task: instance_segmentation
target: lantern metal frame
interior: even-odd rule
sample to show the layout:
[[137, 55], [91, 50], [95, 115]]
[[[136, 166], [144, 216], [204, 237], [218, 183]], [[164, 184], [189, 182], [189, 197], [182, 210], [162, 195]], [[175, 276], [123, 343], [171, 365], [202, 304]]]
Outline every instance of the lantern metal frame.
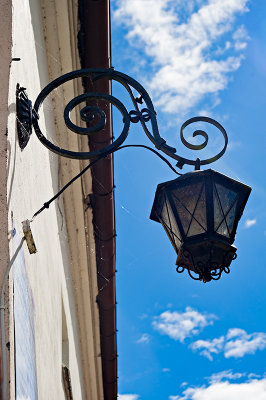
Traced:
[[[213, 119], [205, 116], [193, 117], [184, 122], [180, 130], [180, 139], [184, 146], [192, 150], [202, 150], [207, 146], [209, 138], [208, 134], [200, 129], [195, 130], [191, 136], [195, 137], [199, 136], [205, 140], [200, 144], [193, 144], [187, 141], [184, 136], [184, 130], [190, 125], [196, 123], [207, 123], [215, 126], [224, 139], [224, 144], [221, 150], [214, 156], [206, 159], [188, 159], [177, 154], [176, 149], [168, 145], [165, 139], [160, 136], [155, 109], [148, 93], [140, 83], [127, 75], [111, 69], [83, 69], [64, 74], [47, 85], [38, 95], [33, 107], [24, 87], [17, 85], [16, 93], [17, 113], [17, 132], [21, 151], [28, 145], [33, 127], [39, 140], [51, 151], [61, 156], [74, 159], [92, 159], [93, 161], [52, 199], [43, 206], [34, 216], [49, 206], [50, 202], [60, 194], [70, 184], [98, 160], [124, 147], [123, 144], [128, 135], [131, 123], [135, 124], [140, 122], [146, 135], [156, 148], [177, 162], [176, 166], [181, 169], [185, 164], [194, 166], [197, 177], [201, 178], [203, 171], [199, 171], [201, 166], [210, 164], [219, 159], [225, 153], [228, 143], [228, 136], [223, 126]], [[78, 78], [89, 79], [92, 85], [103, 78], [120, 83], [128, 92], [134, 108], [128, 111], [122, 102], [112, 95], [104, 93], [88, 92], [77, 96], [68, 103], [64, 110], [64, 120], [68, 129], [80, 135], [90, 135], [99, 133], [105, 128], [107, 120], [106, 114], [102, 106], [103, 103], [111, 104], [121, 113], [123, 124], [122, 131], [112, 143], [107, 146], [95, 151], [79, 152], [61, 148], [48, 140], [41, 130], [39, 122], [39, 115], [41, 107], [46, 98], [56, 89], [65, 83]], [[225, 248], [226, 253], [224, 265], [208, 265], [200, 266], [193, 259], [193, 255], [187, 246], [176, 250], [178, 254], [177, 272], [183, 272], [186, 268], [193, 279], [207, 281], [220, 278], [223, 271], [229, 273], [229, 265], [236, 255], [236, 248], [232, 245], [237, 226], [235, 222], [231, 241], [226, 240], [218, 234], [213, 238]], [[86, 123], [86, 127], [77, 126], [71, 119], [70, 113], [75, 107], [79, 107], [80, 119]], [[177, 172], [165, 158], [153, 149], [149, 148], [162, 159], [179, 175], [178, 182], [187, 179], [187, 174], [183, 175]], [[200, 243], [206, 246], [206, 235], [198, 235], [197, 240], [192, 238], [187, 240], [187, 244]], [[158, 221], [155, 211], [156, 197], [151, 216], [153, 220]], [[173, 181], [158, 185], [157, 193], [160, 188], [170, 186]], [[213, 220], [213, 214], [209, 213], [208, 217], [209, 221]], [[244, 185], [231, 179], [238, 185]], [[195, 272], [198, 276], [193, 276], [191, 272]], [[81, 108], [82, 103], [87, 104]], [[149, 121], [151, 128], [147, 127]], [[145, 147], [149, 147], [142, 145], [135, 145]], [[240, 214], [236, 219], [240, 218]]]
[[[196, 171], [185, 174], [174, 180], [167, 182], [158, 185], [150, 217], [154, 221], [162, 223], [168, 235], [170, 240], [178, 255], [177, 262], [177, 272], [182, 272], [187, 269], [191, 277], [196, 280], [203, 280], [203, 282], [207, 282], [213, 279], [218, 280], [221, 276], [222, 272], [229, 273], [231, 261], [236, 258], [236, 247], [232, 245], [235, 238], [237, 226], [249, 196], [251, 188], [248, 186], [211, 169], [201, 171]], [[178, 198], [177, 190], [188, 189], [196, 184], [200, 186], [199, 192], [194, 194], [195, 201], [192, 213]], [[221, 186], [231, 192], [235, 192], [235, 197], [225, 212], [219, 196], [217, 192], [216, 184]], [[205, 223], [194, 217], [203, 194], [204, 199]], [[191, 218], [185, 230], [181, 215], [177, 209], [177, 203], [181, 204], [181, 209], [185, 210], [186, 215], [190, 215]], [[215, 214], [214, 189], [219, 203], [218, 205], [222, 218], [215, 228]], [[197, 233], [190, 236], [188, 235], [193, 224], [193, 220], [205, 231]], [[235, 206], [235, 211], [233, 223], [231, 227], [228, 226], [227, 217]], [[167, 209], [169, 222], [170, 226], [167, 225], [162, 215], [163, 208], [165, 204]], [[224, 222], [228, 235], [217, 232]], [[177, 228], [172, 225], [170, 215], [172, 212]], [[202, 251], [202, 245], [205, 249], [205, 255]], [[179, 238], [175, 231], [178, 228]], [[200, 260], [197, 259], [200, 254]], [[171, 207], [169, 211], [167, 207]]]

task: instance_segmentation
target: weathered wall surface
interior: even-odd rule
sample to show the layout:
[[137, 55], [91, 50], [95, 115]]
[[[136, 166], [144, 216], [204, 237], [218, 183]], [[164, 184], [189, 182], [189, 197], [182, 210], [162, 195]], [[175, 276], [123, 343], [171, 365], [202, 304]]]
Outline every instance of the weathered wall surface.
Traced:
[[[81, 358], [72, 281], [67, 234], [62, 200], [58, 200], [32, 221], [32, 230], [38, 252], [30, 256], [25, 243], [23, 247], [28, 284], [33, 298], [36, 359], [38, 399], [54, 399], [59, 400], [65, 398], [62, 381], [62, 363], [65, 359], [62, 353], [62, 340], [66, 340], [66, 332], [62, 332], [63, 308], [65, 312], [66, 327], [69, 344], [69, 364], [74, 399], [85, 399]], [[59, 190], [59, 174], [58, 157], [46, 149], [33, 133], [26, 148], [21, 152], [18, 142], [16, 131], [16, 84], [26, 87], [29, 98], [34, 101], [41, 90], [49, 82], [46, 53], [39, 0], [13, 0], [12, 57], [19, 57], [21, 61], [13, 62], [11, 66], [9, 86], [9, 100], [8, 135], [7, 140], [9, 152], [8, 189], [8, 214], [9, 230], [16, 228], [16, 237], [10, 239], [10, 253], [13, 254], [16, 249], [16, 244], [22, 236], [22, 221], [28, 219], [48, 200]], [[40, 126], [50, 139], [56, 141], [52, 105], [49, 100], [45, 103], [40, 116]], [[1, 95], [7, 90], [8, 76], [7, 71], [5, 79], [1, 78]], [[14, 363], [11, 375], [11, 399], [15, 396], [14, 379]], [[15, 357], [14, 338], [11, 337], [11, 360]], [[1, 133], [5, 130], [4, 118], [1, 113], [0, 124]], [[11, 3], [0, 1], [1, 31], [3, 26], [1, 9], [2, 3]], [[5, 166], [0, 165], [0, 174], [5, 174]], [[1, 97], [1, 112], [6, 106]], [[13, 332], [14, 324], [11, 318], [10, 332]], [[11, 278], [9, 291], [12, 292], [13, 284]], [[6, 147], [1, 143], [1, 152]], [[4, 240], [0, 240], [0, 247], [4, 244]], [[5, 136], [1, 134], [0, 140]], [[2, 175], [0, 182], [2, 186]]]
[[[8, 261], [8, 235], [7, 212], [7, 203], [6, 199], [7, 195], [7, 137], [6, 135], [8, 112], [8, 92], [9, 72], [11, 63], [12, 25], [12, 17], [11, 2], [7, 0], [0, 0], [0, 14], [1, 18], [0, 31], [0, 52], [1, 56], [0, 75], [0, 285], [2, 285], [5, 271]], [[1, 383], [2, 385], [2, 372], [0, 367]]]
[[[92, 193], [91, 175], [89, 170], [63, 193], [65, 220], [67, 228], [71, 266], [71, 276], [73, 284], [77, 318], [77, 329], [79, 333], [85, 392], [84, 398], [88, 400], [103, 400], [102, 364], [100, 338], [99, 309], [96, 300], [98, 292], [97, 281], [97, 268], [93, 222], [93, 212], [92, 207], [88, 207], [87, 195]], [[79, 29], [77, 0], [41, 0], [46, 50], [48, 63], [49, 77], [52, 80], [63, 74], [80, 68], [77, 39]], [[53, 98], [53, 108], [56, 125], [56, 135], [57, 141], [63, 148], [78, 151], [89, 151], [87, 136], [74, 134], [67, 129], [62, 117], [66, 104], [77, 95], [83, 92], [82, 80], [74, 80], [58, 88]], [[59, 157], [60, 167], [61, 185], [65, 184], [82, 169], [89, 164], [87, 160], [83, 161]], [[78, 107], [71, 114], [71, 120], [79, 126], [81, 122]], [[68, 14], [61, 11], [68, 10]]]

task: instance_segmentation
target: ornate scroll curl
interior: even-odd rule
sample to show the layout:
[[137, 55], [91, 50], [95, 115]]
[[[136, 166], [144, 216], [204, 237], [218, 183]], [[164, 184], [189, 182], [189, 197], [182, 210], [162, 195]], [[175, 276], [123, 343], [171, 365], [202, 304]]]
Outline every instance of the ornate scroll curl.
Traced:
[[220, 265], [216, 262], [210, 260], [207, 262], [197, 261], [199, 262], [195, 263], [192, 253], [186, 249], [182, 249], [183, 255], [188, 261], [181, 265], [177, 265], [176, 270], [179, 274], [187, 270], [190, 277], [194, 280], [199, 280], [204, 282], [204, 283], [208, 282], [212, 280], [219, 280], [223, 272], [226, 274], [230, 274], [230, 269], [229, 265], [232, 260], [236, 259], [237, 254], [232, 252], [225, 253], [222, 265]]
[[[64, 113], [64, 119], [67, 127], [72, 131], [81, 135], [92, 135], [102, 130], [106, 124], [106, 114], [102, 108], [95, 106], [87, 105], [80, 110], [81, 121], [82, 120], [88, 123], [86, 128], [78, 126], [71, 121], [70, 112], [77, 106], [84, 102], [92, 100], [103, 100], [111, 104], [117, 108], [122, 115], [124, 125], [121, 133], [117, 139], [110, 145], [100, 150], [88, 152], [76, 152], [60, 148], [48, 140], [43, 134], [39, 126], [38, 118], [33, 118], [33, 125], [37, 136], [42, 143], [50, 150], [62, 156], [77, 159], [88, 159], [97, 158], [111, 153], [124, 142], [128, 135], [130, 124], [130, 117], [124, 105], [116, 97], [102, 93], [92, 93], [88, 92], [76, 97], [69, 102], [65, 108]], [[82, 77], [89, 76], [93, 79], [98, 79], [106, 76], [106, 73], [110, 70], [102, 69], [85, 69], [71, 72], [60, 77], [53, 81], [44, 88], [38, 96], [34, 105], [34, 113], [37, 116], [41, 106], [46, 97], [55, 89], [61, 85], [73, 79]]]
[[[184, 137], [184, 129], [189, 125], [196, 122], [205, 122], [214, 125], [222, 133], [225, 143], [223, 148], [216, 156], [203, 160], [198, 159], [194, 160], [186, 159], [176, 154], [176, 149], [168, 145], [160, 135], [157, 122], [156, 113], [153, 104], [149, 95], [142, 85], [132, 78], [111, 68], [112, 69], [84, 69], [71, 72], [64, 75], [56, 79], [46, 86], [40, 93], [35, 102], [32, 112], [32, 123], [37, 136], [42, 143], [50, 150], [62, 156], [71, 158], [84, 159], [89, 159], [96, 158], [110, 154], [120, 147], [127, 137], [129, 132], [130, 124], [140, 122], [146, 135], [156, 148], [177, 161], [177, 165], [180, 169], [185, 164], [193, 165], [198, 168], [202, 165], [208, 164], [215, 161], [223, 155], [226, 149], [228, 141], [226, 132], [222, 126], [216, 121], [207, 117], [195, 117], [188, 120], [182, 125], [180, 132], [180, 137], [183, 144], [190, 149], [195, 150], [200, 150], [206, 147], [208, 140], [208, 134], [202, 130], [194, 130], [193, 137], [200, 136], [204, 138], [204, 142], [199, 145], [194, 145], [188, 142]], [[41, 131], [38, 120], [38, 114], [41, 106], [46, 97], [54, 90], [63, 84], [74, 79], [85, 77], [89, 77], [92, 82], [102, 79], [107, 79], [116, 81], [123, 85], [128, 92], [135, 109], [128, 111], [121, 101], [109, 94], [88, 92], [80, 95], [71, 100], [64, 109], [64, 119], [67, 127], [72, 131], [81, 135], [91, 135], [101, 131], [106, 126], [106, 115], [103, 109], [96, 104], [104, 101], [111, 104], [119, 110], [122, 116], [123, 124], [122, 132], [112, 144], [100, 150], [88, 152], [76, 152], [60, 148], [48, 140]], [[86, 104], [80, 111], [81, 120], [87, 122], [87, 127], [80, 127], [71, 121], [70, 114], [72, 110], [84, 102]], [[90, 105], [92, 100], [96, 100], [94, 105]], [[147, 126], [148, 121], [151, 125], [151, 129]]]
[[[192, 137], [200, 136], [204, 138], [204, 142], [198, 145], [194, 145], [188, 142], [184, 137], [184, 129], [189, 125], [196, 122], [205, 122], [214, 125], [222, 134], [224, 138], [224, 146], [222, 150], [216, 155], [208, 159], [203, 160], [199, 160], [199, 165], [205, 165], [214, 162], [220, 158], [225, 152], [227, 147], [228, 141], [228, 137], [226, 132], [222, 125], [215, 120], [211, 118], [202, 116], [201, 116], [191, 118], [182, 124], [180, 131], [180, 137], [183, 144], [188, 148], [192, 150], [200, 150], [206, 147], [209, 139], [208, 135], [205, 131], [201, 130], [194, 130]], [[179, 165], [181, 169], [184, 164], [196, 165], [197, 161], [194, 161], [179, 157]]]

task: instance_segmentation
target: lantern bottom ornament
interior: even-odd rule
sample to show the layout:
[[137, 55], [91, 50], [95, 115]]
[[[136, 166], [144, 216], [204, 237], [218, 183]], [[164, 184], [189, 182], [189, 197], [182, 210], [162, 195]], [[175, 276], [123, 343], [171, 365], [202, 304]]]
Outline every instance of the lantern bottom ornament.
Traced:
[[230, 271], [229, 267], [232, 261], [237, 258], [236, 250], [237, 250], [235, 246], [226, 243], [215, 241], [205, 241], [183, 247], [183, 246], [179, 249], [176, 264], [177, 266], [176, 271], [181, 274], [186, 268], [191, 278], [195, 280], [201, 280], [205, 283], [214, 280], [220, 279], [222, 272], [229, 273]]
[[251, 191], [250, 187], [211, 169], [203, 171], [199, 170], [185, 174], [178, 178], [158, 185], [151, 214], [151, 219], [162, 224], [177, 254], [177, 272], [182, 273], [186, 268], [191, 278], [205, 282], [217, 280], [221, 277], [222, 272], [229, 273], [231, 263], [236, 257], [236, 248], [233, 244], [238, 224]]

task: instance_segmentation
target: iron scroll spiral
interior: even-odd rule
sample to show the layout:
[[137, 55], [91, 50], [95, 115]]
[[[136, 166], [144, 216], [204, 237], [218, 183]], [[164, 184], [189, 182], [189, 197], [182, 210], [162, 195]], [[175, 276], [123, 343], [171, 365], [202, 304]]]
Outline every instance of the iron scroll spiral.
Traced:
[[[157, 122], [156, 113], [153, 104], [149, 95], [142, 85], [132, 78], [127, 75], [110, 68], [111, 69], [82, 69], [68, 73], [56, 79], [49, 84], [41, 91], [36, 100], [32, 112], [33, 117], [32, 121], [35, 132], [39, 140], [50, 150], [62, 156], [77, 159], [91, 159], [101, 157], [110, 154], [120, 147], [126, 139], [129, 133], [130, 123], [136, 123], [140, 122], [145, 133], [156, 148], [177, 161], [177, 165], [180, 169], [185, 164], [197, 166], [208, 164], [218, 160], [224, 153], [226, 149], [228, 141], [226, 132], [222, 126], [216, 121], [207, 117], [195, 117], [188, 120], [182, 125], [180, 132], [180, 137], [183, 144], [190, 149], [195, 150], [200, 150], [207, 146], [208, 140], [208, 136], [206, 132], [201, 130], [197, 130], [193, 133], [193, 137], [200, 136], [204, 137], [204, 142], [199, 145], [190, 144], [184, 137], [183, 132], [186, 127], [191, 124], [197, 122], [207, 122], [217, 127], [224, 137], [225, 143], [223, 149], [215, 156], [211, 158], [203, 160], [190, 160], [182, 157], [176, 154], [176, 149], [168, 145], [160, 135]], [[63, 84], [74, 79], [88, 77], [93, 82], [103, 78], [116, 81], [123, 85], [128, 92], [134, 106], [133, 110], [128, 111], [121, 101], [109, 94], [88, 92], [80, 95], [71, 100], [66, 106], [64, 112], [64, 118], [66, 126], [72, 131], [80, 135], [91, 135], [101, 131], [106, 126], [106, 116], [104, 110], [96, 105], [87, 105], [81, 109], [80, 114], [81, 120], [87, 122], [87, 127], [82, 127], [78, 126], [71, 121], [70, 112], [77, 106], [84, 102], [92, 100], [102, 100], [115, 106], [121, 112], [123, 123], [122, 131], [115, 141], [106, 147], [96, 151], [86, 152], [77, 152], [63, 149], [48, 140], [43, 134], [40, 128], [38, 120], [38, 114], [41, 106], [47, 96], [54, 90]], [[151, 129], [146, 125], [149, 121]], [[96, 119], [97, 121], [92, 127], [92, 124]], [[138, 95], [133, 94], [133, 89]]]
[[[225, 143], [223, 149], [216, 155], [208, 159], [200, 160], [200, 165], [205, 165], [213, 162], [217, 160], [225, 153], [228, 143], [228, 137], [226, 132], [222, 125], [215, 120], [211, 118], [203, 116], [200, 116], [191, 118], [182, 124], [180, 131], [180, 137], [183, 144], [188, 148], [192, 150], [200, 150], [206, 147], [209, 139], [208, 135], [205, 131], [201, 130], [194, 130], [192, 137], [200, 136], [204, 138], [204, 142], [198, 145], [190, 144], [184, 137], [184, 129], [189, 125], [196, 122], [205, 122], [214, 125], [222, 134], [224, 138]], [[182, 164], [189, 164], [196, 165], [195, 162], [191, 162], [192, 160], [185, 159], [180, 157], [179, 160], [180, 166], [182, 169]]]
[[102, 93], [85, 93], [76, 97], [69, 102], [65, 108], [64, 113], [64, 119], [67, 127], [72, 131], [81, 135], [89, 135], [94, 134], [102, 130], [106, 123], [106, 116], [104, 110], [96, 106], [86, 106], [81, 109], [80, 114], [82, 121], [91, 122], [97, 113], [99, 117], [99, 120], [96, 125], [84, 128], [76, 125], [70, 120], [70, 112], [78, 105], [87, 100], [104, 100], [115, 106], [120, 112], [122, 114], [124, 126], [120, 135], [112, 144], [100, 150], [88, 152], [76, 152], [64, 149], [49, 141], [43, 134], [39, 126], [38, 119], [38, 113], [41, 106], [47, 96], [54, 90], [65, 83], [76, 78], [81, 78], [86, 76], [90, 76], [98, 78], [110, 71], [109, 70], [103, 69], [83, 69], [68, 73], [54, 80], [43, 89], [38, 96], [35, 102], [33, 110], [35, 118], [33, 118], [33, 126], [38, 139], [50, 150], [59, 155], [74, 159], [91, 159], [96, 158], [110, 154], [124, 142], [128, 135], [130, 124], [130, 117], [124, 105], [116, 97]]

